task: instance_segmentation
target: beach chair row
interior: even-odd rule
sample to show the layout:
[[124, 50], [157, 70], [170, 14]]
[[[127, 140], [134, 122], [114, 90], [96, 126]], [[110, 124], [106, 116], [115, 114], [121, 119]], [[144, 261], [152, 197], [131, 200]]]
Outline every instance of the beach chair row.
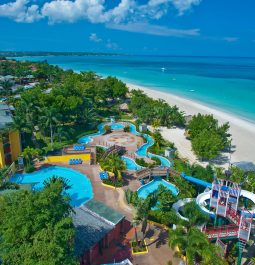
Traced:
[[84, 151], [85, 150], [85, 146], [83, 145], [74, 145], [73, 147], [74, 151]]
[[83, 160], [82, 162], [82, 159], [70, 159], [69, 161], [69, 165], [75, 165], [82, 164]]

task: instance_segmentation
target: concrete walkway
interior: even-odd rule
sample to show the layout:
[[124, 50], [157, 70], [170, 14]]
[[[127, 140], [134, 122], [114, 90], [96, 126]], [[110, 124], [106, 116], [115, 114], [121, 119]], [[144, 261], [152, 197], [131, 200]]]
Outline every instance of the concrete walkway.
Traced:
[[[124, 189], [130, 188], [135, 191], [140, 185], [139, 182], [134, 178], [130, 172], [125, 176], [126, 180], [125, 182], [126, 186], [122, 188], [118, 188], [116, 189], [103, 186], [99, 176], [100, 169], [99, 165], [73, 165], [71, 166], [66, 163], [58, 163], [55, 165], [71, 168], [80, 172], [86, 175], [90, 179], [93, 189], [94, 197], [95, 199], [104, 203], [108, 206], [113, 208], [124, 214], [129, 222], [131, 222], [133, 216], [132, 212], [132, 207], [126, 204], [124, 196]], [[166, 265], [168, 261], [172, 261], [173, 265], [179, 264], [179, 259], [173, 257], [174, 253], [168, 246], [168, 231], [154, 225], [149, 225], [147, 231], [145, 240], [148, 245], [149, 253], [140, 255], [132, 255], [131, 260], [134, 265]], [[127, 232], [126, 238], [129, 240], [134, 238], [134, 229], [130, 228], [129, 232]]]

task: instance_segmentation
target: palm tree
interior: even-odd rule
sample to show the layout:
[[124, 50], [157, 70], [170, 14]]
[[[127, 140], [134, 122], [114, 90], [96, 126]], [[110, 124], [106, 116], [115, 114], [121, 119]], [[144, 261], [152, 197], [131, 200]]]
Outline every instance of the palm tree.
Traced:
[[59, 119], [60, 115], [55, 108], [44, 108], [41, 110], [43, 114], [41, 117], [41, 120], [44, 121], [45, 126], [50, 128], [51, 148], [52, 146], [53, 148], [53, 138], [54, 134], [53, 129], [55, 124], [56, 125], [59, 121]]
[[132, 221], [136, 223], [136, 225], [140, 223], [142, 224], [142, 228], [141, 230], [143, 234], [143, 238], [141, 243], [143, 244], [145, 238], [148, 220], [149, 215], [149, 211], [156, 205], [157, 201], [157, 195], [155, 194], [150, 194], [146, 199], [142, 199], [138, 200], [138, 202], [135, 207], [135, 213]]
[[26, 147], [22, 153], [22, 154], [26, 160], [26, 163], [27, 161], [28, 165], [32, 165], [33, 161], [32, 162], [33, 158], [34, 158], [40, 154], [40, 150], [38, 149], [32, 148], [28, 146], [29, 147]]
[[211, 244], [205, 234], [204, 234], [196, 228], [193, 227], [188, 230], [182, 227], [178, 226], [174, 231], [172, 228], [169, 232], [169, 246], [173, 249], [178, 247], [179, 251], [174, 254], [179, 257], [184, 256], [186, 259], [186, 264], [191, 265], [196, 264], [196, 261], [203, 265], [225, 265], [228, 263], [219, 256], [219, 251], [218, 246]]
[[119, 154], [110, 154], [107, 158], [107, 159], [101, 162], [101, 165], [104, 170], [111, 172], [115, 173], [114, 174], [115, 184], [118, 177], [119, 182], [120, 181], [122, 180], [121, 171], [122, 171], [126, 170], [126, 166], [123, 160], [122, 161], [118, 155]]
[[164, 140], [160, 132], [155, 132], [153, 135], [154, 141], [155, 139], [155, 143], [159, 149], [160, 145], [161, 146]]
[[5, 81], [1, 81], [0, 86], [2, 86], [2, 87], [4, 91], [4, 93], [7, 93], [5, 94], [10, 95], [12, 91], [11, 89], [12, 87], [12, 83], [8, 80], [3, 80]]
[[182, 227], [178, 227], [174, 230], [170, 230], [169, 233], [169, 246], [173, 249], [177, 247], [178, 247], [180, 251], [175, 253], [177, 254], [175, 255], [187, 257], [186, 258], [186, 264], [194, 264], [197, 257], [201, 257], [204, 249], [205, 249], [209, 246], [209, 242], [204, 234], [197, 229], [196, 228], [192, 228], [188, 231]]
[[255, 265], [255, 257], [253, 257], [249, 260], [251, 261], [251, 265]]
[[209, 217], [203, 213], [196, 203], [197, 202], [192, 202], [188, 203], [184, 206], [183, 211], [184, 216], [188, 218], [189, 220], [185, 225], [188, 230], [194, 227], [202, 225], [205, 223], [207, 223], [209, 221]]
[[160, 120], [158, 119], [154, 119], [152, 123], [153, 130], [155, 133], [156, 129], [160, 126]]

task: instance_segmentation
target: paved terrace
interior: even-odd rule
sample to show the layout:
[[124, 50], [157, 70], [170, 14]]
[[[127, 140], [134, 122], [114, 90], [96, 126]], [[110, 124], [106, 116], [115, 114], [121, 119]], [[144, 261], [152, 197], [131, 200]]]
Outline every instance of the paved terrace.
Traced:
[[[120, 131], [114, 131], [108, 134], [93, 137], [93, 142], [91, 142], [91, 145], [97, 145], [102, 146], [109, 147], [115, 144], [121, 146], [125, 147], [126, 151], [124, 155], [125, 155], [134, 159], [135, 159], [136, 156], [134, 154], [138, 148], [144, 144], [144, 141], [142, 137], [133, 134], [129, 132], [123, 132], [123, 130], [118, 130]], [[144, 158], [146, 162], [154, 162], [149, 158]]]
[[148, 245], [149, 253], [141, 255], [131, 255], [131, 250], [127, 246], [127, 241], [134, 239], [134, 230], [130, 225], [133, 214], [132, 215], [133, 210], [130, 206], [126, 204], [124, 196], [124, 189], [131, 188], [129, 189], [136, 190], [140, 186], [140, 182], [135, 178], [131, 172], [127, 173], [125, 177], [126, 181], [124, 187], [115, 189], [103, 186], [99, 176], [100, 169], [99, 165], [94, 165], [90, 166], [86, 165], [69, 165], [66, 163], [55, 163], [55, 165], [71, 168], [85, 174], [90, 180], [92, 184], [94, 196], [95, 199], [104, 203], [108, 206], [111, 207], [124, 214], [129, 222], [127, 222], [127, 227], [126, 232], [123, 238], [120, 238], [120, 242], [114, 242], [99, 260], [99, 263], [94, 265], [98, 265], [104, 262], [111, 262], [121, 260], [128, 257], [134, 265], [166, 265], [167, 261], [172, 260], [173, 265], [179, 264], [179, 259], [173, 257], [173, 251], [168, 246], [168, 232], [162, 228], [151, 224], [149, 225], [146, 237], [146, 241]]

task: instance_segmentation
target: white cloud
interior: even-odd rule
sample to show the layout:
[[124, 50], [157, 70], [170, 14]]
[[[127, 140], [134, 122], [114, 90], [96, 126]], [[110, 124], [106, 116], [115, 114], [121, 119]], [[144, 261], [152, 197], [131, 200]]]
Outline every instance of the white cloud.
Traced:
[[198, 29], [177, 29], [165, 27], [164, 26], [152, 25], [147, 23], [143, 23], [137, 22], [137, 23], [117, 24], [107, 24], [106, 27], [112, 29], [125, 31], [132, 32], [141, 33], [151, 35], [164, 36], [183, 37], [187, 37], [196, 36], [200, 35], [200, 30]]
[[42, 8], [42, 15], [48, 18], [50, 23], [68, 22], [72, 23], [78, 20], [87, 20], [93, 23], [100, 23], [105, 22], [104, 15], [104, 0], [77, 0], [73, 1], [67, 0], [53, 0], [53, 1], [45, 3]]
[[89, 37], [89, 40], [93, 42], [97, 42], [98, 44], [98, 42], [102, 42], [102, 39], [98, 37], [96, 33], [91, 33]]
[[239, 40], [239, 38], [237, 37], [224, 37], [223, 40], [227, 42], [235, 42]]
[[113, 50], [119, 50], [120, 49], [117, 43], [113, 42], [109, 39], [108, 38], [106, 45], [107, 48]]
[[181, 15], [188, 10], [193, 6], [195, 5], [199, 5], [200, 4], [202, 0], [171, 0], [171, 1], [174, 6], [179, 12], [180, 16]]
[[31, 23], [38, 20], [42, 18], [42, 16], [40, 13], [39, 6], [37, 5], [31, 4], [33, 5], [27, 5], [29, 4], [29, 0], [16, 0], [15, 2], [11, 2], [4, 4], [0, 5], [0, 17], [6, 17], [11, 19], [17, 22], [20, 22]]
[[110, 9], [107, 9], [105, 4], [107, 0], [49, 0], [40, 6], [32, 3], [37, 0], [17, 0], [14, 2], [8, 2], [10, 3], [0, 5], [0, 17], [7, 17], [16, 21], [17, 22], [32, 22], [46, 17], [51, 24], [65, 22], [73, 23], [79, 20], [86, 20], [92, 23], [115, 23], [115, 24], [131, 22], [135, 22], [143, 20], [148, 20], [159, 19], [168, 12], [169, 6], [174, 6], [180, 15], [194, 6], [199, 4], [202, 0], [150, 0], [145, 4], [139, 4], [139, 0], [121, 0], [118, 5]]

